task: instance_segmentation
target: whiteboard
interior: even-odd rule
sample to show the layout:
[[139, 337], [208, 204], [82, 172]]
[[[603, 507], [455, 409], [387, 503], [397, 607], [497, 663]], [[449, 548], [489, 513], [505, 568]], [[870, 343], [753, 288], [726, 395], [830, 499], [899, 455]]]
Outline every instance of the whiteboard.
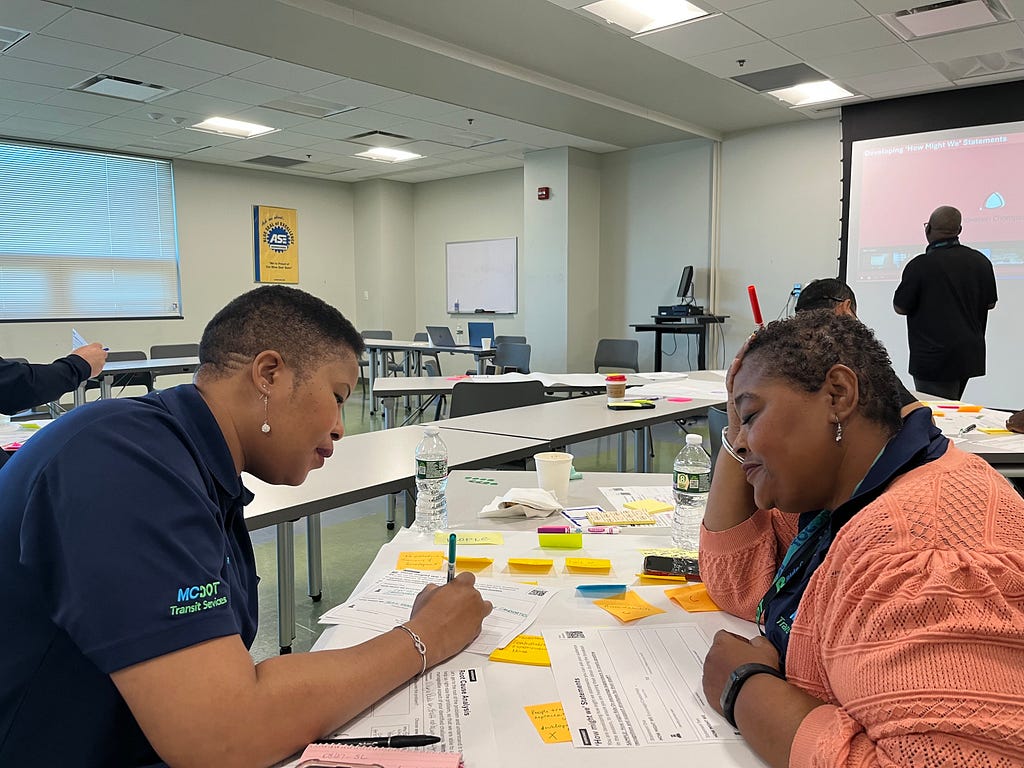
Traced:
[[473, 313], [477, 310], [496, 313], [512, 314], [518, 311], [517, 270], [517, 237], [497, 239], [451, 242], [446, 243], [447, 309], [449, 313]]

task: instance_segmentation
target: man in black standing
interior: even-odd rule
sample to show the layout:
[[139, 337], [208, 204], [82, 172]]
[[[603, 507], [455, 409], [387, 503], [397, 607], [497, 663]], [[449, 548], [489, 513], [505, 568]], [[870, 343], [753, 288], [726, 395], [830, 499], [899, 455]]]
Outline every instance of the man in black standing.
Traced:
[[958, 242], [962, 218], [959, 210], [948, 205], [934, 210], [924, 228], [929, 245], [925, 252], [907, 263], [893, 300], [895, 312], [907, 316], [910, 357], [909, 370], [919, 391], [954, 400], [961, 398], [969, 378], [985, 375], [985, 334], [988, 311], [995, 307], [997, 294], [994, 272], [991, 262], [985, 255]]

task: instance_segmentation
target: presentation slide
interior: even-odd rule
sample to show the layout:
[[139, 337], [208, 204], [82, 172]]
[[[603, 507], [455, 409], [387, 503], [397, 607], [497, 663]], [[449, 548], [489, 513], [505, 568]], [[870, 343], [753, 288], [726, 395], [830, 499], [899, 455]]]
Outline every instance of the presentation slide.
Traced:
[[933, 208], [952, 204], [964, 214], [961, 242], [984, 253], [993, 262], [999, 296], [998, 306], [990, 313], [987, 337], [989, 374], [970, 383], [964, 397], [997, 407], [1024, 407], [1024, 391], [1020, 387], [1022, 368], [1013, 340], [1013, 330], [1024, 322], [1024, 123], [1019, 122], [866, 140], [852, 143], [847, 280], [857, 293], [860, 317], [878, 333], [888, 348], [897, 372], [910, 387], [905, 319], [893, 313], [892, 298], [906, 263], [926, 249], [924, 225]]

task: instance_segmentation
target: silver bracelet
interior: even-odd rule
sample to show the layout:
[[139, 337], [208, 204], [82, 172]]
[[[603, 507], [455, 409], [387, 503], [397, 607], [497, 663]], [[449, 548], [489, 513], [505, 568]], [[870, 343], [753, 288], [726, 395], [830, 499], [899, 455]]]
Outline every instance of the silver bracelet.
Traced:
[[722, 428], [722, 446], [731, 457], [741, 464], [744, 462], [744, 459], [738, 454], [729, 441], [727, 436], [728, 426]]
[[422, 662], [422, 668], [419, 674], [421, 675], [426, 671], [427, 665], [426, 646], [418, 635], [405, 625], [397, 625], [394, 629], [400, 629], [408, 633], [411, 638], [418, 653], [420, 654]]

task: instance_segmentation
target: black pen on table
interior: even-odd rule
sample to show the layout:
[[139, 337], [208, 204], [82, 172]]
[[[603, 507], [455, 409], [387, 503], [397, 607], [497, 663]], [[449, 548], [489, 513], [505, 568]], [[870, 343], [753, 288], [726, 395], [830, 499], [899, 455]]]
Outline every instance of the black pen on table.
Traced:
[[455, 577], [456, 551], [457, 536], [454, 532], [449, 535], [449, 538], [447, 576], [446, 583], [451, 582]]
[[430, 735], [397, 735], [386, 737], [363, 737], [320, 739], [316, 743], [321, 744], [337, 744], [392, 748], [400, 748], [421, 747], [436, 744], [441, 741], [441, 737]]

